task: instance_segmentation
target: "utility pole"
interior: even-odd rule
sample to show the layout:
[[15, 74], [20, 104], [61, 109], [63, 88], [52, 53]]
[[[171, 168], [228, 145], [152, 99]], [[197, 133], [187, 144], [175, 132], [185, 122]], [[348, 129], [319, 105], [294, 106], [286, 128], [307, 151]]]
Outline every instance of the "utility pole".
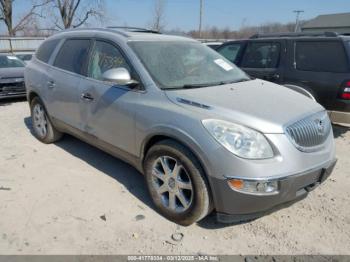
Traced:
[[305, 10], [295, 10], [292, 12], [296, 13], [296, 21], [295, 28], [295, 32], [298, 32], [299, 28], [299, 22], [301, 13], [305, 12], [303, 11]]
[[203, 0], [200, 0], [200, 10], [199, 25], [199, 31], [198, 29], [199, 33], [199, 38], [201, 38], [202, 34], [202, 24], [203, 8]]

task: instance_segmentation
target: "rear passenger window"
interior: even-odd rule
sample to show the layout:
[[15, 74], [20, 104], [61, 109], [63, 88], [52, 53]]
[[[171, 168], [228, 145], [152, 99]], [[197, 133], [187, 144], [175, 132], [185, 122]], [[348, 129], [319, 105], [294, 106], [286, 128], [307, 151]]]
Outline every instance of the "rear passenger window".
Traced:
[[233, 44], [230, 44], [226, 45], [218, 50], [219, 53], [225, 57], [225, 58], [234, 63], [239, 52], [241, 48], [241, 44], [237, 43]]
[[249, 43], [243, 57], [242, 63], [241, 67], [246, 68], [274, 68], [278, 67], [279, 60], [280, 56], [280, 43], [266, 42], [262, 43], [260, 42], [255, 43]]
[[95, 79], [100, 80], [104, 79], [102, 78], [103, 73], [110, 69], [122, 67], [128, 70], [132, 74], [131, 68], [118, 48], [111, 44], [103, 41], [96, 41], [96, 42], [92, 51], [89, 68], [88, 69], [88, 76]]
[[90, 40], [82, 39], [69, 39], [71, 40], [66, 40], [56, 57], [54, 64], [54, 66], [62, 69], [82, 75], [86, 75], [85, 68], [86, 63], [88, 55], [90, 44]]
[[302, 41], [296, 43], [296, 69], [304, 71], [327, 72], [348, 72], [348, 63], [347, 56], [345, 52], [344, 48], [341, 42], [331, 41], [320, 42], [312, 41]]
[[48, 63], [52, 53], [56, 47], [60, 39], [55, 39], [53, 40], [48, 40], [41, 44], [36, 53], [36, 58], [42, 61], [43, 62]]

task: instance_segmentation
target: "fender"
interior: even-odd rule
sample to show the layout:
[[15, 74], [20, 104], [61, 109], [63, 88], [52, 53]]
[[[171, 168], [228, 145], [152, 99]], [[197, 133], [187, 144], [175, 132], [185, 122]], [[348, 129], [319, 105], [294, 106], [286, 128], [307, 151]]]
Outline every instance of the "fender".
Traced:
[[153, 127], [147, 132], [148, 134], [143, 140], [141, 144], [140, 151], [140, 160], [142, 164], [145, 156], [145, 149], [148, 144], [151, 140], [153, 138], [157, 136], [163, 136], [177, 141], [187, 147], [188, 147], [195, 156], [199, 161], [206, 174], [210, 173], [210, 171], [206, 164], [210, 160], [206, 156], [205, 152], [197, 141], [188, 133], [175, 127], [169, 125], [169, 126], [158, 125]]
[[282, 85], [293, 90], [306, 96], [310, 98], [316, 102], [317, 102], [317, 100], [315, 96], [311, 90], [308, 89], [310, 88], [305, 87], [297, 86], [299, 85], [289, 84], [286, 84]]

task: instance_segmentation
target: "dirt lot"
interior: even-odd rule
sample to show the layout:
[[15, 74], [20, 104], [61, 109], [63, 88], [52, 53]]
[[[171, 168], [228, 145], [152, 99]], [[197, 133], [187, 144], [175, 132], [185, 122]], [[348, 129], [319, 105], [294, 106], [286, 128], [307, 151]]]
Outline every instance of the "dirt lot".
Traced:
[[[45, 145], [36, 140], [30, 133], [31, 124], [27, 102], [19, 101], [0, 104], [0, 254], [181, 254], [350, 254], [350, 133], [350, 128], [334, 126], [339, 161], [334, 173], [325, 183], [310, 194], [306, 199], [291, 206], [249, 223], [237, 225], [227, 225], [217, 224], [214, 218], [210, 217], [199, 223], [188, 227], [181, 227], [168, 221], [154, 211], [142, 177], [135, 169], [97, 149], [68, 135], [58, 144]], [[174, 241], [171, 236], [175, 233], [182, 233], [184, 237], [181, 241]]]

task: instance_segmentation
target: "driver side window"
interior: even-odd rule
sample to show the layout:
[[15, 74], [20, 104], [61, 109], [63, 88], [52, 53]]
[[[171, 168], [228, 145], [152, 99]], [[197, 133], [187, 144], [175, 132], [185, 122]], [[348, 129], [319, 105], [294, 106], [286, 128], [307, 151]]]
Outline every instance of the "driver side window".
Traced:
[[101, 41], [96, 41], [92, 51], [88, 69], [88, 77], [98, 80], [103, 80], [102, 76], [105, 71], [115, 68], [123, 67], [128, 70], [131, 75], [131, 69], [129, 65], [120, 51], [113, 45], [107, 42]]

